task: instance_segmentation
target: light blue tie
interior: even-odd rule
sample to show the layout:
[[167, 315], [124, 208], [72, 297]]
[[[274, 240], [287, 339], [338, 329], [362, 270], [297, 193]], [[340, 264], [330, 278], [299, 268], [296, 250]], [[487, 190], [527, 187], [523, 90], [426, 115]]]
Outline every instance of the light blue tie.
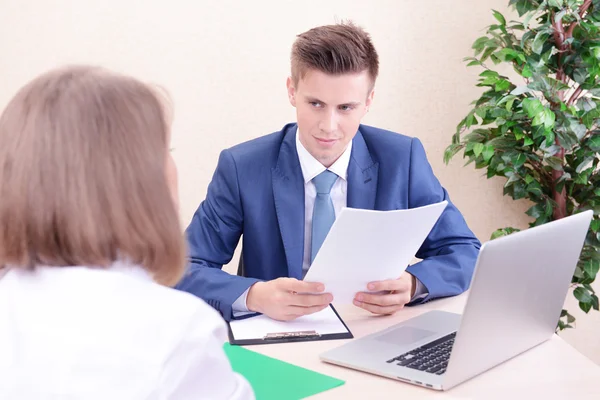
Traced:
[[313, 212], [312, 225], [311, 256], [311, 264], [325, 239], [335, 219], [335, 212], [332, 200], [330, 194], [331, 189], [338, 177], [336, 174], [328, 170], [324, 171], [311, 180], [315, 185], [317, 194], [315, 200]]

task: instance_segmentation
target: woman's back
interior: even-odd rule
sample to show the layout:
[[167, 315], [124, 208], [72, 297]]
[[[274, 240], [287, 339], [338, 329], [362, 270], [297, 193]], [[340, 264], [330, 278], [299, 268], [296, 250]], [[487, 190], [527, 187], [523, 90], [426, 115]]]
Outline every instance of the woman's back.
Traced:
[[249, 383], [233, 372], [222, 347], [226, 339], [225, 323], [215, 311], [196, 297], [165, 287], [177, 284], [186, 269], [186, 249], [179, 221], [176, 170], [169, 150], [170, 116], [163, 98], [153, 88], [129, 77], [85, 65], [54, 70], [33, 79], [14, 96], [0, 116], [0, 399], [176, 399], [253, 399]]
[[225, 324], [216, 311], [195, 297], [155, 284], [142, 268], [115, 263], [110, 269], [93, 269], [85, 267], [38, 267], [34, 272], [17, 269], [9, 270], [0, 281], [0, 355], [0, 398], [13, 399], [199, 399], [252, 398], [248, 382], [231, 372], [231, 368], [224, 358], [222, 346], [226, 338]]

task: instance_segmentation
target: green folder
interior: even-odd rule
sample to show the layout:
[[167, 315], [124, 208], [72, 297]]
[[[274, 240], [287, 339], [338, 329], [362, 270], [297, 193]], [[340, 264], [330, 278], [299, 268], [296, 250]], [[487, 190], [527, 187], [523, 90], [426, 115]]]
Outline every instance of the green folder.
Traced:
[[226, 343], [224, 347], [225, 352], [234, 370], [246, 378], [252, 386], [257, 400], [292, 400], [301, 399], [343, 385], [344, 381], [306, 369], [254, 352], [244, 348]]

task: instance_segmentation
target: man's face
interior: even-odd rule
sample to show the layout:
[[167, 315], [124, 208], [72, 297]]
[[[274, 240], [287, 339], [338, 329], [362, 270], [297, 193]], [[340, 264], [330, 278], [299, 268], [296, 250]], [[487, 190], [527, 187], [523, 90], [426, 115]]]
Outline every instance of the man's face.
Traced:
[[360, 123], [372, 102], [373, 96], [372, 83], [367, 70], [357, 74], [347, 74], [335, 76], [327, 74], [317, 70], [309, 70], [301, 80], [295, 85], [292, 79], [288, 78], [287, 84], [289, 100], [296, 109], [300, 141], [312, 156], [326, 167], [331, 166], [343, 153], [356, 134]]

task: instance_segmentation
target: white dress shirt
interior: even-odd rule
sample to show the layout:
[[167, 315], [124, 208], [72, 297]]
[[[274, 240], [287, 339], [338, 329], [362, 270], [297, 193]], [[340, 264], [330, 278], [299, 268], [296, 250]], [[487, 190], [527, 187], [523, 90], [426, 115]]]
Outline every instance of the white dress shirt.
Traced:
[[89, 400], [126, 399], [254, 399], [252, 389], [244, 378], [233, 372], [222, 347], [226, 339], [226, 325], [218, 313], [197, 297], [156, 284], [141, 267], [118, 263], [107, 269], [96, 269], [85, 267], [39, 267], [32, 271], [10, 268], [0, 279], [0, 399], [85, 399]]
[[[303, 177], [304, 181], [305, 205], [304, 244], [303, 259], [303, 263], [302, 267], [303, 271], [307, 271], [310, 265], [312, 230], [312, 219], [314, 204], [316, 196], [316, 189], [312, 179], [327, 169], [336, 174], [338, 178], [332, 187], [330, 194], [334, 207], [336, 218], [347, 203], [347, 171], [351, 153], [352, 145], [352, 141], [348, 146], [344, 152], [329, 169], [325, 167], [309, 153], [300, 141], [298, 132], [296, 132], [296, 146]], [[237, 299], [232, 306], [235, 318], [249, 313], [246, 303], [247, 296], [249, 291], [249, 288]]]
[[[314, 204], [316, 196], [316, 189], [312, 179], [327, 169], [339, 176], [331, 190], [330, 194], [333, 204], [336, 218], [344, 207], [347, 205], [347, 172], [351, 154], [352, 146], [352, 140], [342, 155], [328, 168], [324, 166], [310, 154], [300, 141], [298, 131], [296, 133], [296, 146], [305, 186], [305, 215], [304, 242], [303, 263], [302, 267], [303, 271], [307, 271], [310, 265], [312, 230], [312, 219]], [[246, 305], [246, 301], [249, 290], [248, 288], [233, 304], [232, 307], [235, 318], [250, 313]], [[427, 292], [420, 281], [416, 278], [416, 286], [413, 300], [427, 296]]]

